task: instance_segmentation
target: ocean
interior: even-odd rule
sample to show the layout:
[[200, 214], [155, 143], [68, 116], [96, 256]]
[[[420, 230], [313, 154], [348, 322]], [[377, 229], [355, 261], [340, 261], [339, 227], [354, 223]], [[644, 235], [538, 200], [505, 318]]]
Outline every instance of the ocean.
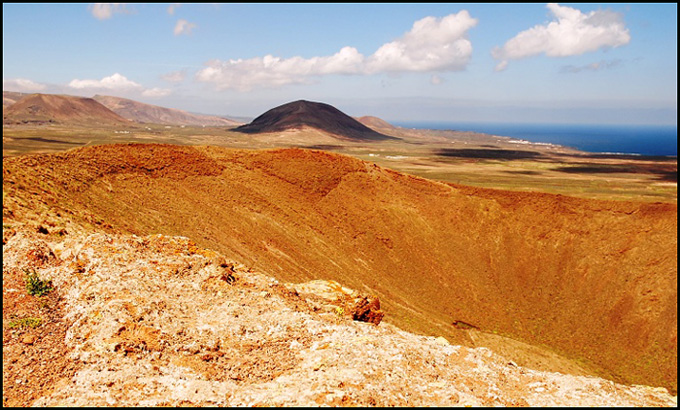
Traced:
[[535, 142], [551, 143], [566, 146], [593, 153], [613, 153], [661, 156], [677, 156], [677, 126], [637, 125], [595, 125], [561, 124], [523, 124], [440, 122], [391, 122], [395, 125], [408, 128], [469, 131], [509, 137]]

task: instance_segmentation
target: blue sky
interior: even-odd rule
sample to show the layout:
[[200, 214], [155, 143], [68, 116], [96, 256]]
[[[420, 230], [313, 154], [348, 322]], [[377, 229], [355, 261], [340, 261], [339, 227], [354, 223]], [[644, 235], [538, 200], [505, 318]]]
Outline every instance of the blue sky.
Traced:
[[410, 121], [677, 124], [677, 4], [190, 4], [3, 4], [3, 90], [92, 96], [96, 94], [115, 95], [157, 105], [210, 114], [254, 117], [277, 105], [300, 99], [329, 103], [351, 115], [375, 115], [391, 121]]

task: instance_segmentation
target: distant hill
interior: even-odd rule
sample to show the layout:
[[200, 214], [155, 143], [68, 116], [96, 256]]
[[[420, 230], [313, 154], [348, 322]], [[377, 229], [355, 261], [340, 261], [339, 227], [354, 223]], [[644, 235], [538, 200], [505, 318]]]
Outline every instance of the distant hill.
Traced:
[[236, 128], [233, 130], [245, 133], [258, 133], [279, 132], [291, 129], [297, 129], [305, 127], [309, 127], [332, 134], [336, 138], [359, 141], [375, 141], [397, 139], [375, 131], [330, 105], [322, 103], [299, 100], [273, 108], [255, 119], [250, 123]]
[[397, 127], [380, 118], [372, 116], [364, 116], [357, 118], [357, 121], [371, 128], [397, 129]]
[[207, 115], [195, 114], [176, 109], [162, 107], [143, 103], [128, 99], [112, 96], [94, 95], [94, 99], [119, 115], [129, 120], [141, 123], [167, 124], [180, 125], [209, 126], [222, 126], [231, 127], [243, 124], [239, 122], [220, 117]]
[[238, 122], [241, 124], [245, 124], [251, 122], [254, 118], [255, 117], [242, 116], [224, 115], [220, 115], [219, 117]]
[[58, 124], [81, 125], [131, 125], [130, 121], [120, 116], [91, 98], [61, 95], [39, 94], [30, 94], [20, 99], [16, 102], [3, 110], [3, 124]]
[[9, 107], [28, 94], [19, 92], [5, 91], [3, 91], [3, 109]]

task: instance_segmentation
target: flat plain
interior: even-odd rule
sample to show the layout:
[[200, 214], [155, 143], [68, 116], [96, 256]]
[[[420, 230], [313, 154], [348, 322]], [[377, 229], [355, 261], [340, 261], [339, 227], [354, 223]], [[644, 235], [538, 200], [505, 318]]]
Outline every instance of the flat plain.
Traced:
[[128, 127], [103, 127], [99, 128], [66, 126], [16, 126], [3, 128], [3, 158], [29, 153], [44, 153], [57, 152], [79, 147], [103, 144], [135, 142], [140, 143], [165, 143], [183, 145], [210, 145], [242, 149], [297, 148], [320, 149], [348, 155], [395, 170], [443, 182], [489, 188], [542, 192], [589, 198], [646, 201], [677, 202], [677, 157], [657, 157], [626, 155], [593, 154], [562, 146], [532, 143], [512, 138], [470, 132], [410, 129], [395, 127], [374, 127], [381, 133], [400, 138], [396, 140], [373, 142], [355, 142], [342, 140], [312, 128], [306, 128], [275, 133], [243, 134], [224, 127], [206, 127], [159, 125], [148, 124]]

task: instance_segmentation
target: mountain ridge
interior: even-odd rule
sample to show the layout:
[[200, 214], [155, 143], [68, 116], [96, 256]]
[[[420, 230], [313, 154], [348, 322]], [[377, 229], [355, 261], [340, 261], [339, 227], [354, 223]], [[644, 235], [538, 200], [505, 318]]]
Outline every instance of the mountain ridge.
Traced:
[[25, 96], [30, 94], [20, 92], [4, 91], [3, 92], [3, 109], [4, 109], [12, 105]]
[[186, 111], [143, 103], [134, 100], [113, 96], [95, 95], [93, 98], [121, 116], [130, 120], [141, 123], [165, 124], [174, 125], [215, 126], [223, 126], [230, 127], [240, 125], [240, 122], [235, 121], [220, 117], [208, 115], [190, 113]]
[[44, 94], [37, 93], [24, 96], [3, 110], [3, 124], [49, 124], [98, 126], [103, 125], [132, 125], [132, 122], [120, 116], [95, 100], [91, 98], [64, 95]]

